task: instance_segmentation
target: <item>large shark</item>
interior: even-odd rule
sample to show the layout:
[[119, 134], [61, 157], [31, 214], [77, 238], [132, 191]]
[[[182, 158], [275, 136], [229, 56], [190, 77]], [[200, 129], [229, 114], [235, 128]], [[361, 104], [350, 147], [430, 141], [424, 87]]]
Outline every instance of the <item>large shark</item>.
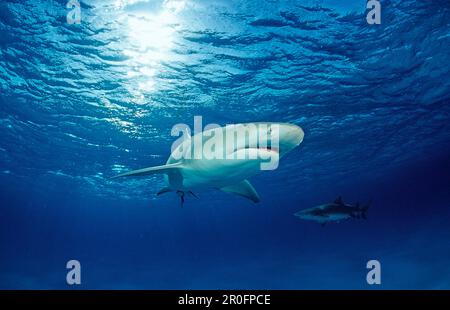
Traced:
[[[164, 174], [166, 186], [159, 191], [158, 195], [169, 192], [175, 192], [181, 197], [181, 205], [183, 205], [185, 193], [192, 194], [196, 191], [213, 188], [244, 197], [256, 203], [260, 201], [259, 195], [247, 179], [265, 169], [269, 170], [277, 167], [279, 158], [294, 149], [303, 141], [304, 133], [300, 127], [294, 124], [266, 122], [230, 125], [208, 129], [191, 136], [190, 133], [186, 133], [178, 146], [172, 148], [172, 152], [165, 165], [150, 167], [123, 173], [114, 177], [144, 176], [154, 174]], [[233, 144], [226, 142], [226, 137], [235, 137]], [[212, 150], [213, 156], [206, 154], [205, 149]], [[245, 131], [245, 135], [235, 133]], [[258, 138], [266, 136], [266, 141]], [[257, 139], [250, 139], [250, 137], [258, 137]]]

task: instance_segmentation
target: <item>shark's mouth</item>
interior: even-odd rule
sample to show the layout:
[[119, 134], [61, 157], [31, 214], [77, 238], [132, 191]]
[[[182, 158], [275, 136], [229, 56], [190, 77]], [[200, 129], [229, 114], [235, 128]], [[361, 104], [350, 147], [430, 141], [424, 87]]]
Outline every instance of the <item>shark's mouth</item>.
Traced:
[[249, 150], [262, 150], [272, 152], [279, 153], [279, 148], [274, 147], [270, 146], [261, 147], [259, 146], [257, 147], [244, 147], [235, 149], [235, 153], [236, 151]]
[[270, 146], [265, 146], [267, 147], [259, 147], [256, 149], [270, 151], [274, 152], [279, 153], [279, 148], [274, 147]]
[[277, 147], [270, 145], [244, 145], [246, 146], [235, 147], [231, 153], [228, 154], [240, 154], [237, 156], [245, 156], [250, 158], [248, 159], [265, 159], [269, 158], [278, 157], [280, 156], [280, 149], [277, 145]]

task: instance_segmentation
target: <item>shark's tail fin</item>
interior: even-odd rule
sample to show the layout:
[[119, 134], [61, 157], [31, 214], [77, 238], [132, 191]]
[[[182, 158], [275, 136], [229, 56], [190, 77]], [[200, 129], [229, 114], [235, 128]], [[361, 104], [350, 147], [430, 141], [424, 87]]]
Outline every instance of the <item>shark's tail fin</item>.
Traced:
[[367, 213], [369, 208], [370, 208], [372, 202], [371, 200], [364, 206], [360, 207], [361, 215], [361, 216], [363, 219], [367, 219]]

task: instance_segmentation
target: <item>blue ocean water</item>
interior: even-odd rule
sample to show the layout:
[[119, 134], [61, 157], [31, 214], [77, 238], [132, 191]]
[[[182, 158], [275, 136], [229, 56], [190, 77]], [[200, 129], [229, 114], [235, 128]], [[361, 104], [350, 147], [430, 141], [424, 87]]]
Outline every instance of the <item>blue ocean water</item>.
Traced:
[[[289, 1], [185, 0], [130, 0], [80, 1], [81, 23], [71, 23], [66, 0], [1, 1], [0, 7], [0, 289], [450, 289], [450, 63], [450, 3], [446, 1], [381, 0], [381, 25], [369, 25], [366, 20], [366, 1], [334, 0]], [[169, 131], [177, 123], [193, 124], [194, 116], [202, 116], [204, 123], [222, 124], [262, 121], [289, 122], [301, 126], [306, 134], [302, 144], [281, 160], [278, 170], [264, 172], [250, 179], [263, 200], [259, 204], [214, 190], [197, 193], [199, 200], [189, 197], [182, 209], [175, 193], [156, 197], [164, 182], [160, 175], [124, 180], [109, 179], [121, 171], [164, 164], [174, 140]], [[294, 212], [334, 200], [338, 196], [349, 202], [373, 200], [367, 219], [321, 225], [293, 217]], [[81, 261], [82, 285], [73, 287], [66, 284], [66, 262], [72, 259]], [[380, 261], [382, 285], [367, 285], [367, 261], [374, 259]]]

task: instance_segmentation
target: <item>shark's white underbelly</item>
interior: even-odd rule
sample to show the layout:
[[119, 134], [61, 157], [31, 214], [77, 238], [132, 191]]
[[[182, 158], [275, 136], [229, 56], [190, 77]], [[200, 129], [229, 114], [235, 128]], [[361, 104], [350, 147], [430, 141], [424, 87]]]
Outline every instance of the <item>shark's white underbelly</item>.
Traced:
[[[239, 183], [240, 182], [260, 172], [260, 161], [256, 160], [252, 161], [226, 160], [207, 160], [209, 161], [199, 160], [197, 161], [193, 160], [180, 171], [182, 178], [182, 189], [215, 188], [220, 188]], [[172, 188], [176, 184], [169, 184]]]

